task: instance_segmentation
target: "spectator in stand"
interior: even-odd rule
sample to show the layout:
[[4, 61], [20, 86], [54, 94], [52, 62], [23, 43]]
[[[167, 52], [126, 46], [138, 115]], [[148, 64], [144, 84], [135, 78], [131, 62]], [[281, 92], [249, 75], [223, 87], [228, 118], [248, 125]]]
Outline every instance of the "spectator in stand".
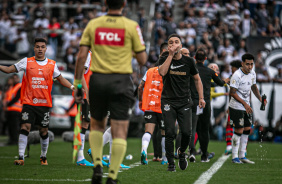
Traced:
[[258, 0], [248, 0], [248, 4], [252, 19], [253, 18], [255, 17], [255, 10], [257, 6], [258, 2]]
[[204, 16], [204, 11], [200, 10], [199, 11], [199, 17], [197, 19], [197, 25], [196, 30], [197, 34], [196, 39], [196, 43], [197, 45], [200, 41], [201, 37], [202, 37], [203, 33], [207, 31], [207, 25], [209, 24], [209, 20], [208, 18]]
[[39, 28], [37, 27], [41, 26], [45, 29], [47, 29], [49, 25], [49, 20], [44, 16], [40, 16], [42, 17], [37, 17], [39, 18], [35, 19], [33, 26], [35, 28]]
[[183, 45], [188, 45], [186, 44], [187, 34], [187, 29], [185, 28], [185, 24], [182, 20], [178, 25], [178, 28], [176, 30], [176, 34], [177, 34], [181, 37], [181, 41]]
[[21, 28], [20, 27], [17, 31], [16, 37], [14, 39], [14, 43], [16, 43], [16, 51], [19, 57], [19, 58], [28, 57], [30, 44], [29, 45], [27, 34], [28, 33]]
[[163, 38], [164, 36], [164, 29], [163, 27], [165, 23], [164, 19], [162, 18], [162, 14], [160, 12], [156, 12], [155, 15], [155, 20], [154, 18], [153, 23], [155, 38], [155, 43], [157, 42], [159, 38]]
[[218, 51], [217, 51], [219, 55], [225, 55], [224, 61], [227, 57], [231, 57], [233, 53], [233, 51], [236, 49], [233, 47], [234, 46], [230, 44], [230, 40], [229, 39], [225, 39], [224, 41], [224, 45], [221, 45], [218, 47]]
[[270, 82], [271, 79], [267, 71], [267, 68], [266, 67], [262, 67], [262, 72], [260, 73], [257, 72], [256, 78], [257, 77], [256, 81], [259, 82]]
[[277, 76], [276, 74], [273, 80], [273, 81], [280, 83], [282, 83], [282, 64], [278, 64], [277, 67], [278, 71]]
[[27, 21], [27, 16], [23, 13], [22, 8], [23, 7], [18, 7], [17, 11], [16, 13], [11, 15], [11, 18], [14, 19], [15, 23], [18, 27], [22, 27], [26, 25]]
[[259, 4], [259, 6], [258, 10], [257, 10], [255, 15], [255, 19], [257, 26], [257, 31], [259, 35], [263, 35], [264, 37], [266, 31], [269, 20], [268, 15], [269, 15], [267, 9], [266, 11], [266, 7], [265, 4]]
[[276, 18], [280, 18], [282, 7], [282, 0], [274, 0], [273, 2], [275, 6], [274, 9], [274, 17]]
[[212, 47], [217, 51], [218, 48], [220, 44], [221, 39], [222, 41], [222, 36], [220, 32], [219, 28], [217, 28], [212, 32], [212, 36], [211, 41], [213, 45]]
[[223, 71], [221, 73], [221, 77], [222, 79], [226, 79], [229, 78], [232, 73], [231, 74], [230, 65], [229, 64], [225, 64], [223, 67]]
[[64, 61], [67, 65], [67, 71], [72, 72], [70, 73], [74, 73], [75, 67], [75, 60], [76, 62], [75, 56], [74, 56], [72, 47], [68, 47], [66, 53], [66, 55], [64, 57]]
[[39, 25], [38, 29], [37, 27], [36, 30], [33, 31], [33, 37], [36, 38], [45, 38], [46, 39], [47, 38], [47, 34], [43, 31], [43, 29], [42, 25]]
[[39, 2], [35, 4], [35, 5], [34, 7], [30, 9], [30, 13], [34, 15], [34, 19], [37, 19], [45, 16], [48, 14], [46, 14], [47, 12], [43, 5], [43, 1], [39, 0]]
[[0, 21], [0, 48], [5, 45], [5, 38], [7, 33], [9, 33], [9, 29], [11, 25], [11, 20], [10, 20], [8, 15], [4, 10], [1, 14]]
[[60, 28], [60, 23], [58, 22], [56, 17], [53, 17], [51, 20], [51, 22], [48, 27], [48, 28], [50, 31], [48, 39], [50, 44], [53, 49], [55, 53], [54, 54], [55, 57], [52, 59], [56, 60], [56, 56], [57, 52], [55, 51], [57, 51], [58, 41], [59, 34], [57, 32]]
[[187, 35], [186, 42], [187, 46], [192, 45], [194, 45], [195, 44], [196, 32], [194, 28], [193, 28], [191, 23], [187, 23], [186, 28], [187, 26]]
[[253, 29], [255, 28], [253, 28], [255, 25], [255, 23], [253, 19], [251, 18], [250, 17], [250, 12], [247, 8], [245, 11], [244, 9], [244, 16], [241, 22], [241, 26], [242, 38], [247, 38], [251, 34]]
[[81, 30], [82, 32], [84, 30], [87, 25], [89, 21], [89, 19], [87, 17], [83, 17], [82, 21], [79, 22], [79, 27]]
[[102, 10], [97, 13], [97, 17], [102, 16], [107, 14], [107, 7], [106, 6], [102, 6], [101, 9]]
[[272, 24], [270, 24], [272, 23], [268, 24], [266, 32], [265, 31], [266, 34], [262, 36], [275, 37], [280, 37], [280, 33], [274, 30], [274, 28]]
[[5, 36], [5, 49], [12, 53], [14, 53], [16, 50], [16, 44], [14, 42], [14, 38], [16, 37], [17, 33], [17, 26], [15, 24], [14, 20], [11, 20], [11, 26], [8, 28], [7, 33]]
[[170, 18], [173, 17], [173, 13], [171, 8], [170, 7], [168, 2], [165, 2], [165, 4], [164, 8], [161, 13], [162, 13], [163, 19], [166, 21], [170, 21], [169, 17]]
[[176, 30], [177, 26], [175, 22], [173, 21], [173, 17], [168, 17], [168, 22], [163, 26], [165, 30], [166, 39], [169, 35], [176, 33]]
[[212, 42], [209, 40], [209, 36], [208, 32], [203, 32], [203, 35], [201, 40], [199, 41], [203, 44], [206, 45], [208, 49], [210, 49], [214, 46], [212, 46]]
[[247, 52], [246, 43], [244, 39], [241, 39], [238, 51], [239, 58], [243, 57], [241, 56], [243, 55]]
[[274, 25], [273, 23], [274, 29], [274, 30], [280, 33], [281, 35], [281, 30], [280, 19], [277, 17], [275, 17], [274, 20]]
[[78, 7], [76, 9], [76, 13], [74, 17], [75, 22], [78, 24], [81, 22], [84, 17], [84, 14], [82, 12], [83, 9], [82, 8], [79, 4]]
[[64, 29], [69, 30], [73, 30], [71, 29], [77, 30], [79, 28], [77, 24], [76, 22], [75, 24], [74, 17], [70, 17], [68, 22], [66, 22], [63, 26]]
[[195, 13], [193, 9], [188, 9], [188, 13], [186, 14], [188, 14], [185, 18], [185, 22], [188, 23], [190, 23], [194, 29], [195, 27], [196, 29], [197, 23], [198, 22], [196, 16], [195, 18]]
[[207, 17], [211, 19], [215, 17], [216, 17], [216, 16], [218, 12], [218, 10], [220, 7], [218, 4], [214, 2], [216, 0], [209, 0], [209, 1], [205, 3], [203, 7], [204, 7]]
[[139, 11], [138, 12], [138, 23], [141, 29], [143, 36], [144, 38], [144, 31], [147, 21], [146, 17], [144, 16], [146, 16], [145, 12], [146, 14], [144, 7], [140, 7]]
[[75, 29], [73, 28], [71, 29], [69, 30], [71, 31], [67, 31], [63, 34], [62, 39], [64, 42], [63, 41], [63, 45], [62, 49], [63, 48], [62, 52], [65, 53], [66, 49], [70, 46], [70, 42], [73, 40], [76, 40], [77, 38], [77, 34], [76, 36]]

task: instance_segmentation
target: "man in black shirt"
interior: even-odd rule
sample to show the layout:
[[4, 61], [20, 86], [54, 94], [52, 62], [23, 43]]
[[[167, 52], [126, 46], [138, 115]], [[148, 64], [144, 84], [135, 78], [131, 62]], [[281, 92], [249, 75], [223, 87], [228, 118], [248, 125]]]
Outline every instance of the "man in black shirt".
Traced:
[[204, 162], [209, 162], [207, 148], [208, 148], [209, 138], [209, 129], [211, 112], [210, 99], [211, 80], [213, 79], [215, 83], [219, 85], [220, 86], [224, 86], [225, 82], [221, 80], [216, 72], [209, 68], [204, 66], [204, 61], [207, 59], [205, 51], [202, 49], [198, 49], [195, 55], [196, 63], [203, 85], [204, 97], [205, 103], [206, 101], [206, 106], [203, 110], [203, 114], [197, 115], [196, 116], [197, 107], [197, 103], [195, 103], [199, 100], [199, 96], [195, 88], [195, 84], [192, 78], [190, 79], [191, 87], [191, 94], [194, 104], [193, 103], [192, 114], [192, 139], [189, 146], [190, 148], [190, 154], [189, 158], [190, 162], [195, 162], [195, 156], [196, 152], [194, 144], [195, 133], [197, 129], [197, 131], [200, 144], [200, 147], [202, 152], [201, 161]]
[[161, 65], [159, 67], [159, 72], [162, 77], [163, 75], [163, 89], [161, 99], [161, 104], [163, 117], [165, 125], [165, 146], [167, 159], [169, 164], [168, 171], [175, 171], [174, 156], [174, 146], [173, 141], [176, 136], [174, 129], [176, 120], [178, 121], [180, 129], [182, 133], [181, 147], [177, 151], [179, 157], [179, 161], [178, 165], [180, 169], [184, 170], [188, 167], [188, 163], [185, 157], [185, 151], [189, 144], [191, 138], [192, 130], [192, 113], [191, 106], [193, 105], [191, 97], [190, 88], [190, 76], [193, 76], [196, 86], [198, 92], [200, 97], [197, 103], [201, 108], [205, 108], [205, 103], [203, 93], [203, 88], [202, 83], [195, 64], [192, 58], [184, 56], [181, 54], [180, 50], [182, 47], [180, 36], [176, 34], [171, 34], [168, 39], [168, 47], [169, 55], [166, 57], [161, 57], [159, 61]]

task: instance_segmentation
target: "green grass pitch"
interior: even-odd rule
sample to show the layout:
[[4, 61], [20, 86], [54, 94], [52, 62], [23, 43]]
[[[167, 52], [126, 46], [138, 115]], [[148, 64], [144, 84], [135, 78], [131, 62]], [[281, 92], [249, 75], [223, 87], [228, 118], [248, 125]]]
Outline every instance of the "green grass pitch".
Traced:
[[[17, 146], [0, 147], [0, 184], [7, 184], [18, 183], [22, 184], [43, 183], [55, 183], [63, 184], [72, 183], [92, 183], [89, 181], [92, 176], [92, 167], [75, 166], [72, 162], [72, 147], [71, 143], [63, 142], [61, 138], [57, 138], [49, 146], [47, 157], [49, 166], [41, 166], [39, 161], [40, 151], [40, 144], [30, 146], [30, 157], [25, 159], [25, 166], [17, 166], [13, 165], [15, 157], [18, 153]], [[247, 158], [256, 162], [254, 165], [244, 164], [239, 165], [231, 163], [231, 157], [229, 157], [219, 170], [211, 178], [208, 183], [221, 184], [229, 183], [243, 184], [247, 183], [264, 184], [274, 183], [272, 184], [282, 183], [282, 144], [262, 143], [254, 142], [248, 144]], [[200, 163], [200, 156], [196, 157], [196, 163], [189, 163], [188, 167], [184, 172], [177, 167], [175, 174], [167, 171], [167, 166], [160, 165], [160, 162], [154, 162], [150, 161], [148, 165], [137, 165], [133, 168], [120, 172], [118, 178], [123, 184], [174, 184], [193, 183], [221, 157], [224, 152], [225, 146], [225, 142], [217, 142], [211, 141], [209, 145], [209, 151], [215, 152], [215, 157], [208, 163]], [[128, 141], [128, 146], [126, 155], [130, 154], [134, 155], [132, 160], [124, 160], [123, 164], [128, 165], [140, 162], [141, 139], [131, 138]], [[91, 160], [87, 153], [89, 146], [88, 141], [85, 146], [85, 155], [86, 159]], [[109, 147], [107, 144], [104, 149], [104, 154], [108, 154]], [[151, 142], [147, 153], [153, 152]], [[104, 166], [104, 173], [108, 173], [108, 168]], [[148, 156], [148, 159], [152, 159], [153, 156]], [[178, 161], [176, 159], [176, 167]], [[106, 179], [104, 178], [104, 184]]]

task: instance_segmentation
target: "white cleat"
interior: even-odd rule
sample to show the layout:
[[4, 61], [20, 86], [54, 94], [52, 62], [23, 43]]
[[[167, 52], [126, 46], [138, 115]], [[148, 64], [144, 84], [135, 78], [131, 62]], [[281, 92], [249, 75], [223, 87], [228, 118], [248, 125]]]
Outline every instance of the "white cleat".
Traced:
[[241, 158], [240, 159], [240, 160], [242, 163], [255, 164], [255, 162], [251, 161], [245, 157]]

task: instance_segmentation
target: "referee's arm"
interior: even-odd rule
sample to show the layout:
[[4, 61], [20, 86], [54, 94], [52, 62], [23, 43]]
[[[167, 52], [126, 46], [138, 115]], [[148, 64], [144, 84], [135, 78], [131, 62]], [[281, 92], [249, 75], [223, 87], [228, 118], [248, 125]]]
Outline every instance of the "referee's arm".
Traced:
[[83, 73], [85, 61], [86, 61], [88, 54], [88, 52], [90, 48], [89, 46], [81, 45], [79, 49], [79, 52], [77, 58], [75, 73], [75, 79], [80, 80], [82, 80]]
[[215, 71], [212, 70], [211, 73], [212, 71], [212, 78], [216, 84], [220, 86], [224, 86], [225, 82], [226, 81], [224, 81], [217, 75]]

